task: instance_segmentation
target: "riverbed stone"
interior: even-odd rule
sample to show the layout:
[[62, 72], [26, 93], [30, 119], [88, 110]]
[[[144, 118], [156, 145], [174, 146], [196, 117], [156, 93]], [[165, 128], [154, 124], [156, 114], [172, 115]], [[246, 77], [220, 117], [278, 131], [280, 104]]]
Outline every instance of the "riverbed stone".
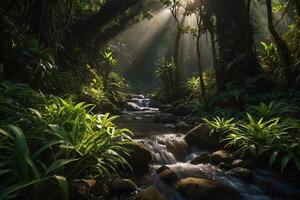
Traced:
[[159, 177], [164, 183], [171, 184], [175, 183], [178, 179], [177, 175], [173, 170], [169, 169], [166, 169], [164, 170], [158, 174]]
[[169, 124], [165, 124], [164, 127], [164, 128], [172, 130], [175, 130], [176, 128], [174, 124], [167, 123]]
[[91, 195], [97, 193], [99, 192], [94, 190], [97, 188], [98, 189], [97, 181], [94, 179], [81, 179], [79, 180], [74, 181], [70, 184], [71, 198], [73, 199], [86, 200], [90, 199]]
[[158, 114], [158, 115], [154, 117], [153, 121], [155, 122], [162, 123], [176, 123], [176, 118], [173, 114], [169, 113], [162, 113]]
[[232, 169], [231, 165], [227, 163], [223, 162], [221, 162], [218, 166], [219, 168], [224, 170], [228, 170]]
[[154, 171], [158, 174], [162, 172], [167, 169], [171, 169], [168, 167], [169, 166], [163, 165]]
[[137, 189], [137, 188], [136, 184], [132, 181], [128, 179], [126, 179], [116, 178], [113, 182], [111, 188], [113, 192], [118, 193], [131, 193], [136, 191]]
[[194, 146], [200, 149], [216, 149], [218, 145], [219, 141], [219, 137], [218, 136], [214, 134], [210, 134], [210, 128], [205, 124], [201, 124], [194, 128], [185, 135], [184, 138], [189, 146]]
[[239, 167], [235, 167], [237, 168], [234, 168], [226, 173], [228, 173], [228, 174], [239, 178], [247, 180], [251, 178], [252, 178], [252, 174], [251, 170], [245, 168]]
[[210, 155], [207, 153], [202, 153], [200, 154], [191, 160], [190, 163], [195, 165], [202, 164], [206, 164], [210, 162]]
[[222, 149], [223, 150], [219, 150], [215, 152], [210, 155], [211, 159], [211, 163], [215, 165], [219, 165], [222, 162], [228, 163], [232, 162], [233, 158], [234, 160], [234, 155], [229, 151]]
[[163, 104], [158, 100], [154, 99], [150, 99], [149, 103], [149, 107], [152, 108], [158, 108]]
[[138, 143], [134, 143], [130, 144], [124, 145], [126, 146], [124, 147], [129, 149], [129, 155], [124, 155], [125, 159], [126, 159], [133, 169], [133, 172], [137, 174], [142, 174], [146, 172], [148, 170], [150, 162], [152, 161], [152, 155], [151, 153], [144, 144]]
[[180, 104], [176, 105], [173, 111], [174, 114], [180, 116], [188, 115], [190, 113], [190, 109], [185, 105], [183, 104]]
[[160, 192], [155, 186], [150, 186], [140, 192], [137, 196], [136, 200], [167, 200]]
[[145, 96], [141, 94], [136, 95], [138, 94], [135, 94], [135, 96], [134, 94], [132, 98], [143, 99], [145, 99]]
[[140, 111], [141, 109], [142, 108], [135, 103], [133, 102], [127, 102], [126, 105], [126, 110], [129, 111]]
[[179, 130], [186, 130], [190, 129], [190, 128], [189, 124], [184, 121], [180, 120], [177, 120], [177, 123], [175, 125], [176, 129]]
[[232, 168], [241, 167], [246, 168], [250, 167], [250, 163], [247, 161], [240, 159], [236, 159], [232, 161], [231, 164], [230, 164]]
[[165, 105], [161, 105], [159, 108], [160, 111], [162, 112], [169, 113], [173, 113], [174, 107], [173, 108], [172, 104], [163, 104]]
[[176, 188], [179, 193], [188, 200], [201, 200], [205, 199], [214, 200], [234, 200], [241, 199], [240, 197], [233, 189], [225, 187], [212, 180], [200, 178], [195, 178], [191, 177], [189, 178], [183, 179], [177, 182], [176, 184]]

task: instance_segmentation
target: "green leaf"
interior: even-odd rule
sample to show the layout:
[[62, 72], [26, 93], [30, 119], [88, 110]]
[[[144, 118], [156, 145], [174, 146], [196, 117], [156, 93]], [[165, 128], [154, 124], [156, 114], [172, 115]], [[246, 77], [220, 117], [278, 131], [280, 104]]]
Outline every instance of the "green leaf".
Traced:
[[256, 156], [256, 146], [253, 144], [249, 146], [250, 151], [255, 158]]
[[278, 156], [279, 152], [280, 151], [277, 151], [273, 152], [270, 158], [269, 165], [270, 169], [271, 167]]
[[283, 171], [286, 167], [291, 158], [290, 155], [285, 155], [282, 160], [281, 165], [281, 172], [283, 172]]
[[65, 177], [61, 176], [54, 175], [54, 177], [57, 181], [60, 188], [63, 194], [65, 200], [68, 200], [69, 199], [69, 195], [68, 184], [67, 179]]
[[295, 157], [294, 160], [294, 162], [298, 170], [299, 172], [300, 170], [300, 159], [299, 159]]
[[48, 167], [48, 168], [46, 172], [46, 174], [50, 174], [52, 172], [61, 168], [70, 163], [79, 160], [77, 159], [60, 159], [55, 161]]

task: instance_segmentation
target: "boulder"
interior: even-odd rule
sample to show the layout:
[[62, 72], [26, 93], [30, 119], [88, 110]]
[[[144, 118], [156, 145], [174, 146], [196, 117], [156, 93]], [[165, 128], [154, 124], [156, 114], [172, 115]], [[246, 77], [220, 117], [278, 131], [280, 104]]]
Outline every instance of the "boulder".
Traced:
[[147, 187], [147, 188], [143, 190], [138, 194], [136, 199], [139, 200], [167, 200], [159, 191], [155, 186], [151, 186]]
[[189, 146], [194, 146], [200, 149], [216, 149], [219, 143], [219, 138], [217, 135], [213, 134], [211, 136], [209, 127], [205, 124], [201, 124], [197, 126], [190, 131], [188, 133], [184, 138]]
[[152, 108], [158, 108], [163, 104], [158, 100], [154, 99], [150, 99], [149, 103], [149, 107]]
[[141, 95], [133, 95], [132, 99], [133, 98], [142, 99], [145, 99], [145, 96], [140, 94]]
[[166, 124], [165, 123], [164, 128], [172, 130], [176, 129], [175, 125], [173, 124]]
[[228, 174], [239, 178], [247, 180], [248, 179], [252, 178], [252, 174], [251, 170], [245, 168], [239, 167], [235, 167], [237, 168], [234, 168], [226, 173], [228, 173]]
[[125, 148], [127, 148], [130, 150], [129, 155], [124, 155], [125, 159], [126, 159], [133, 169], [133, 172], [137, 174], [141, 174], [145, 173], [148, 169], [149, 168], [149, 164], [152, 160], [152, 155], [150, 151], [146, 148], [146, 146], [140, 143], [131, 143], [133, 144], [129, 144], [125, 145]]
[[226, 170], [230, 170], [231, 169], [231, 165], [227, 163], [223, 162], [222, 162], [217, 166], [221, 169]]
[[230, 152], [226, 150], [219, 150], [215, 152], [210, 155], [211, 159], [211, 163], [215, 165], [218, 165], [223, 162], [228, 163], [232, 162], [234, 158], [234, 155]]
[[177, 191], [184, 197], [188, 200], [201, 200], [205, 199], [214, 200], [234, 200], [241, 199], [240, 195], [237, 194], [232, 188], [228, 188], [221, 185], [212, 180], [200, 178], [194, 178], [190, 177], [190, 178], [183, 179], [178, 182], [177, 181], [176, 187]]
[[73, 181], [70, 185], [71, 199], [88, 200], [92, 194], [98, 193], [98, 191], [94, 191], [99, 188], [97, 181], [93, 179], [78, 179], [80, 180]]
[[158, 174], [162, 172], [167, 169], [171, 169], [168, 167], [169, 166], [163, 165], [154, 171]]
[[163, 123], [176, 123], [176, 117], [170, 113], [160, 113], [159, 115], [155, 116], [153, 120], [154, 122]]
[[206, 164], [210, 162], [210, 157], [208, 153], [201, 153], [201, 154], [197, 156], [190, 161], [190, 163], [195, 165], [202, 164]]
[[179, 120], [175, 125], [176, 129], [179, 130], [186, 130], [190, 129], [189, 123], [188, 125], [185, 121]]
[[189, 147], [185, 141], [182, 137], [177, 137], [166, 141], [165, 143], [168, 150], [170, 152], [174, 155], [177, 161], [181, 161], [183, 162], [186, 156], [189, 152]]
[[125, 179], [117, 178], [112, 182], [111, 189], [114, 193], [124, 193], [128, 194], [136, 191], [137, 189], [137, 188], [136, 184], [132, 181], [128, 179]]
[[168, 113], [172, 113], [174, 108], [171, 104], [163, 104], [165, 105], [161, 105], [159, 108], [160, 111], [163, 112]]
[[173, 112], [175, 115], [182, 116], [187, 115], [191, 112], [190, 110], [186, 105], [182, 104], [178, 104], [174, 109]]
[[175, 183], [178, 179], [178, 178], [175, 172], [170, 169], [166, 169], [164, 170], [158, 174], [159, 177], [164, 183], [171, 184]]
[[245, 168], [249, 168], [250, 167], [250, 163], [247, 161], [240, 159], [236, 159], [231, 162], [231, 167], [233, 168], [240, 167]]
[[142, 108], [135, 103], [131, 102], [127, 102], [126, 105], [126, 110], [129, 111], [140, 111], [141, 109]]

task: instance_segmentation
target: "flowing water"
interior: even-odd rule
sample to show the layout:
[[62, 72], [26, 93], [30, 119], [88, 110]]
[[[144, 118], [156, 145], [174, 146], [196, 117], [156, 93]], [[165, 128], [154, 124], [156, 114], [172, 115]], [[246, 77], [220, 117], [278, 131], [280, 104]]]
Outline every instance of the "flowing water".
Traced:
[[[172, 170], [176, 173], [179, 179], [190, 177], [203, 178], [207, 178], [215, 181], [223, 185], [231, 187], [238, 191], [245, 200], [292, 200], [300, 199], [300, 187], [291, 183], [280, 175], [264, 169], [257, 169], [252, 171], [253, 177], [250, 181], [243, 180], [227, 174], [224, 170], [210, 164], [204, 164], [194, 165], [189, 163], [191, 159], [192, 159], [201, 152], [201, 150], [195, 149], [190, 149], [186, 143], [181, 133], [172, 133], [169, 131], [162, 129], [157, 129], [161, 124], [153, 124], [152, 128], [160, 132], [158, 133], [147, 132], [149, 135], [139, 135], [136, 141], [144, 144], [151, 152], [153, 156], [153, 161], [151, 165], [151, 172], [148, 176], [145, 186], [150, 185], [155, 185], [168, 200], [185, 200], [176, 190], [174, 186], [163, 183], [155, 172], [155, 170], [163, 165], [167, 165]], [[149, 111], [145, 111], [135, 112], [141, 121], [136, 120], [140, 127], [146, 127], [150, 120], [159, 113], [157, 110], [149, 115]], [[127, 112], [125, 115], [132, 114]], [[122, 125], [126, 126], [126, 122]], [[145, 118], [148, 120], [143, 120]]]

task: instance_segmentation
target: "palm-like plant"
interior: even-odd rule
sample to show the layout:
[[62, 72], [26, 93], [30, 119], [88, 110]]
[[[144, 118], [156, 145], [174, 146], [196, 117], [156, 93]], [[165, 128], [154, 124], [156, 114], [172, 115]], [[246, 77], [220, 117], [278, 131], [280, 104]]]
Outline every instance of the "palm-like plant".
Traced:
[[218, 133], [225, 136], [229, 133], [237, 130], [236, 123], [233, 121], [236, 119], [232, 118], [227, 120], [223, 118], [221, 118], [217, 116], [218, 117], [215, 117], [211, 120], [206, 119], [208, 118], [203, 118], [203, 121], [210, 127], [211, 131], [211, 133]]

